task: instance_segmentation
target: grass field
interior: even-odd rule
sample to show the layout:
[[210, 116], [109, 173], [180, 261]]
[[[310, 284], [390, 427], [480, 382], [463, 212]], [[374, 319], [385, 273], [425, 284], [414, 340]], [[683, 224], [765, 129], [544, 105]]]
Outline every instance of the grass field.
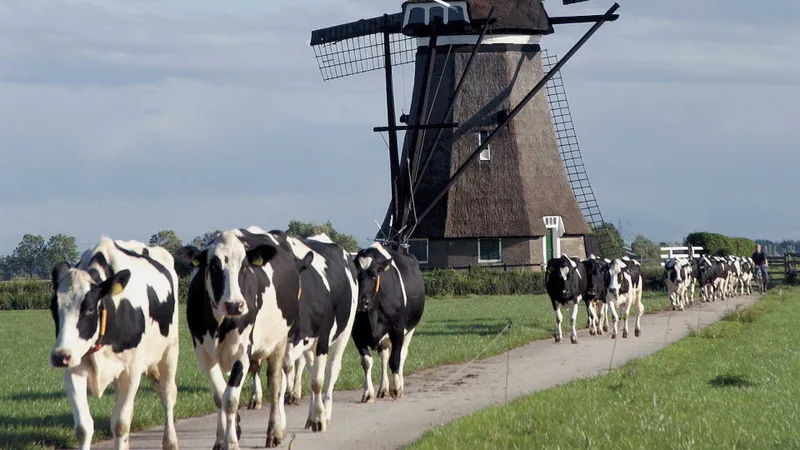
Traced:
[[[3, 325], [0, 329], [0, 418], [0, 448], [26, 448], [75, 447], [71, 410], [65, 395], [61, 372], [48, 366], [49, 352], [54, 340], [54, 328], [49, 311], [8, 311], [0, 313]], [[504, 297], [474, 297], [451, 299], [429, 299], [421, 325], [413, 338], [406, 366], [406, 373], [433, 366], [470, 360], [489, 344], [510, 319], [514, 322], [509, 334], [511, 345], [516, 347], [536, 339], [550, 336], [554, 325], [552, 310], [546, 296], [508, 296]], [[175, 413], [178, 419], [212, 412], [214, 408], [205, 379], [199, 371], [185, 323], [185, 309], [181, 306], [181, 349], [179, 373], [179, 395]], [[153, 385], [148, 381], [143, 381], [135, 405], [134, 430], [162, 424], [162, 409]], [[95, 440], [110, 437], [109, 419], [114, 400], [113, 388], [109, 388], [102, 399], [90, 398], [90, 405], [95, 422]], [[362, 388], [362, 373], [354, 346], [350, 343], [345, 354], [342, 373], [337, 384], [338, 389]], [[662, 294], [645, 294], [646, 311], [662, 308], [668, 303]], [[504, 337], [488, 348], [484, 356], [499, 354], [505, 351], [507, 343]], [[249, 379], [242, 395], [243, 404], [249, 399], [251, 383]], [[585, 309], [580, 309], [578, 324], [583, 328], [586, 322]], [[373, 379], [377, 380], [379, 373], [373, 369]]]
[[698, 449], [739, 448], [800, 448], [800, 430], [796, 425], [800, 417], [796, 401], [800, 396], [800, 342], [793, 333], [800, 319], [800, 289], [783, 290], [781, 296], [776, 288], [751, 308], [729, 314], [724, 320], [689, 336], [649, 358], [636, 360], [602, 377], [576, 381], [560, 387], [518, 399], [504, 406], [492, 407], [428, 432], [410, 448], [418, 450], [453, 448], [561, 448], [623, 449], [688, 448]]

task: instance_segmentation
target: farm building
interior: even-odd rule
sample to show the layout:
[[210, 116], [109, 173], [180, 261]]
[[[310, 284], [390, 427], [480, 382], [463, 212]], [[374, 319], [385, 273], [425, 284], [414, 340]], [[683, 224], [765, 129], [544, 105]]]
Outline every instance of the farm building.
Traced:
[[[409, 239], [409, 249], [426, 268], [457, 268], [483, 264], [540, 267], [551, 257], [564, 253], [584, 258], [586, 254], [584, 239], [591, 231], [575, 197], [562, 161], [547, 96], [540, 91], [507, 126], [501, 128], [489, 146], [415, 228]], [[485, 18], [493, 5], [495, 22], [479, 48], [450, 114], [446, 116], [456, 86], [463, 75], [480, 30], [474, 27], [471, 33], [438, 37], [430, 84], [425, 79], [430, 38], [418, 37], [411, 111], [418, 111], [424, 98], [429, 99], [430, 123], [456, 123], [459, 127], [445, 129], [437, 139], [436, 132], [406, 133], [399, 174], [409, 173], [408, 156], [417, 145], [417, 186], [413, 196], [416, 210], [425, 210], [455, 172], [544, 75], [540, 37], [554, 32], [541, 1], [473, 0], [468, 3], [471, 18]], [[415, 3], [409, 2], [410, 17], [430, 17], [438, 13], [437, 4], [420, 2], [418, 8], [427, 8], [427, 12], [414, 11]], [[379, 236], [387, 233], [392, 212], [390, 204]], [[412, 114], [408, 125], [418, 124], [420, 117]]]

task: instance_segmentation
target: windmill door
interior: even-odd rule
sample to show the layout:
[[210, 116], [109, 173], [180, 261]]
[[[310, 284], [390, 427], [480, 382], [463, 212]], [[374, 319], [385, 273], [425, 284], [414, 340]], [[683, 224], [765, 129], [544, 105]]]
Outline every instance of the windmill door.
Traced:
[[547, 263], [553, 256], [553, 232], [554, 232], [553, 228], [548, 228], [545, 235], [545, 249], [546, 253], [544, 262]]

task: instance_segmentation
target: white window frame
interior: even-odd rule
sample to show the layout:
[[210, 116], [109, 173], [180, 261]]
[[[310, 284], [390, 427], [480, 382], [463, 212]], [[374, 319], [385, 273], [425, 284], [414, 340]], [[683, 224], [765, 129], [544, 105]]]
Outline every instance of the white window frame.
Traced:
[[425, 244], [425, 249], [426, 251], [425, 256], [425, 260], [421, 260], [415, 255], [413, 256], [417, 257], [419, 263], [422, 264], [427, 264], [429, 259], [429, 239], [427, 238], [417, 238], [413, 239], [409, 239], [409, 244], [412, 242], [424, 242]]
[[[485, 149], [480, 152], [479, 159], [481, 161], [491, 161], [491, 145], [488, 145]], [[482, 130], [477, 132], [478, 146], [482, 145], [483, 141], [482, 133], [486, 133], [487, 137], [491, 134], [488, 130]]]
[[[561, 216], [544, 216], [543, 219], [546, 229], [553, 229], [553, 258], [557, 258], [561, 257], [561, 238], [564, 233], [563, 220]], [[547, 254], [546, 240], [546, 235], [542, 237], [542, 250], [543, 260]]]
[[[502, 238], [478, 238], [478, 263], [499, 263], [503, 261], [503, 255]], [[481, 240], [497, 240], [499, 244], [499, 259], [491, 259], [487, 260], [481, 259]]]

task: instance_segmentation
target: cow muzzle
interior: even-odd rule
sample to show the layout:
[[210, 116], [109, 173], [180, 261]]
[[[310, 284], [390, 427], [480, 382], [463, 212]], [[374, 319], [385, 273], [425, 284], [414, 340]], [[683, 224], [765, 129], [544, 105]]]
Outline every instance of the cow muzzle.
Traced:
[[72, 362], [72, 356], [70, 352], [66, 351], [53, 351], [50, 356], [50, 362], [53, 367], [58, 368], [65, 368], [70, 366]]
[[246, 313], [246, 305], [244, 301], [229, 301], [224, 303], [224, 309], [225, 315], [230, 316], [240, 316]]

